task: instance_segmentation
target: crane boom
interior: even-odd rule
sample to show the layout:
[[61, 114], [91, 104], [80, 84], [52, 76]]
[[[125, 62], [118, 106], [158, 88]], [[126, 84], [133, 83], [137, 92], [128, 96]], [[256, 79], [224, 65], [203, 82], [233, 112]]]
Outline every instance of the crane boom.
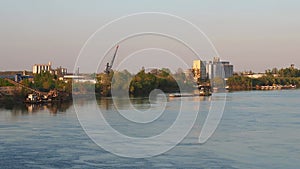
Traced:
[[112, 68], [115, 58], [116, 57], [119, 46], [118, 44], [116, 47], [116, 49], [110, 64], [107, 62], [105, 71], [104, 72], [108, 74], [109, 74]]
[[110, 65], [110, 68], [112, 68], [116, 55], [119, 47], [119, 45], [117, 45], [115, 52], [113, 56], [113, 58]]

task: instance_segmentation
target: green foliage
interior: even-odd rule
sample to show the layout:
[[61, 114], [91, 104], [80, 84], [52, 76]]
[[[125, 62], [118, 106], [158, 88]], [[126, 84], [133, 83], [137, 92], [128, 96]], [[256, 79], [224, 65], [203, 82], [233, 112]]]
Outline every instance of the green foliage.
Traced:
[[[173, 80], [173, 76], [176, 81], [173, 81], [173, 89], [174, 88], [174, 86], [176, 91], [176, 87], [178, 91], [178, 86], [180, 86], [181, 90], [187, 91], [191, 91], [195, 88], [192, 87], [195, 85], [194, 80], [192, 75], [188, 76], [186, 76], [186, 74], [181, 70], [183, 69], [178, 69], [178, 70], [174, 75], [173, 73], [172, 78]], [[174, 84], [175, 83], [177, 83], [177, 85]], [[174, 89], [172, 90], [174, 91]], [[167, 86], [166, 87], [167, 89]]]
[[172, 76], [169, 76], [164, 78], [162, 77], [157, 77], [157, 84], [158, 84], [157, 88], [160, 89], [165, 92], [179, 91], [179, 85], [176, 81]]
[[112, 89], [118, 91], [126, 91], [126, 89], [128, 93], [128, 89], [131, 81], [133, 77], [132, 76], [127, 70], [125, 70], [121, 72], [115, 72], [112, 80]]
[[42, 72], [44, 73], [37, 74], [34, 76], [33, 81], [28, 80], [30, 79], [25, 79], [20, 82], [24, 85], [38, 90], [41, 91], [47, 92], [51, 90], [56, 89], [60, 91], [62, 91], [70, 93], [72, 92], [72, 81], [68, 81], [67, 83], [64, 81], [58, 80], [57, 76], [52, 74], [48, 72]]
[[103, 73], [97, 75], [97, 81], [95, 91], [102, 96], [109, 96], [111, 91], [115, 96], [115, 94], [124, 95], [128, 94], [128, 92], [133, 96], [148, 96], [152, 90], [156, 89], [160, 89], [165, 92], [176, 92], [180, 91], [179, 87], [180, 85], [181, 90], [188, 91], [192, 90], [194, 85], [192, 76], [186, 77], [186, 76], [181, 69], [173, 75], [169, 69], [164, 68], [162, 69], [154, 69], [149, 72], [145, 72], [145, 69], [143, 69], [134, 76], [132, 75], [126, 70], [119, 72], [114, 72], [108, 75]]
[[167, 68], [161, 68], [163, 69], [159, 70], [158, 76], [164, 77], [168, 77], [171, 73], [171, 71]]
[[274, 84], [275, 84], [275, 77], [274, 79], [273, 75], [270, 75], [269, 73], [269, 75], [261, 77], [261, 78], [256, 79], [255, 84], [254, 82], [255, 87], [257, 85], [261, 86], [265, 86], [269, 85], [270, 86]]
[[57, 89], [61, 91], [68, 92], [66, 93], [71, 93], [72, 91], [72, 80], [68, 80], [67, 82], [59, 80], [56, 80], [55, 83], [55, 89]]
[[4, 79], [0, 79], [0, 87], [8, 86], [12, 86], [14, 85], [8, 82], [8, 81]]
[[95, 90], [96, 94], [98, 94], [102, 96], [110, 96], [111, 93], [110, 92], [112, 79], [114, 75], [114, 73], [112, 70], [109, 74], [103, 73], [97, 75], [96, 77], [97, 83], [95, 85]]
[[142, 96], [149, 95], [151, 91], [157, 88], [158, 86], [158, 82], [156, 76], [150, 73], [145, 73], [145, 70], [141, 70], [132, 80], [130, 84], [130, 88], [129, 91], [132, 95], [137, 96]]
[[26, 86], [31, 87], [32, 85], [32, 83], [28, 80], [30, 79], [25, 79], [21, 81], [22, 84]]
[[252, 82], [251, 78], [240, 76], [235, 75], [235, 76], [228, 78], [227, 83], [227, 85], [231, 88], [229, 89], [236, 90], [246, 90], [244, 89], [248, 90], [252, 88]]
[[300, 77], [300, 70], [298, 69], [293, 68], [289, 67], [291, 68], [280, 69], [278, 72], [281, 77]]
[[82, 83], [73, 83], [73, 90], [75, 93], [78, 92], [81, 94], [86, 94], [95, 92], [95, 88], [94, 84], [93, 84], [89, 82], [86, 82]]
[[51, 90], [55, 88], [55, 76], [51, 74], [48, 72], [42, 72], [42, 73], [35, 75], [34, 78], [33, 82], [31, 86], [36, 89], [40, 91], [47, 91]]
[[264, 86], [283, 85], [281, 86], [290, 85], [295, 85], [300, 88], [300, 70], [293, 67], [288, 67], [290, 68], [283, 68], [279, 70], [279, 69], [275, 68], [266, 70], [265, 73], [266, 75], [262, 77], [256, 79], [252, 79], [247, 77], [236, 75], [228, 79], [227, 84], [232, 90], [245, 90], [247, 89], [256, 88], [260, 86]]
[[229, 78], [227, 82], [227, 84], [230, 88], [232, 90], [248, 90], [254, 88], [255, 88], [258, 86], [264, 86], [283, 85], [281, 86], [290, 85], [296, 85], [298, 88], [300, 85], [300, 78], [296, 77], [274, 77], [273, 75], [269, 75], [261, 77], [262, 78], [252, 79], [247, 77], [239, 76], [235, 75], [235, 76]]
[[264, 76], [260, 78], [256, 79], [252, 79], [253, 85], [254, 86], [265, 86], [280, 85], [284, 86], [285, 85], [299, 85], [300, 81], [300, 78], [292, 77], [275, 77], [270, 75], [268, 76]]
[[192, 76], [188, 77], [184, 74], [182, 70], [180, 70], [174, 74], [171, 73], [169, 69], [163, 68], [164, 69], [156, 70], [157, 69], [150, 71], [152, 72], [147, 73], [143, 70], [140, 71], [132, 80], [130, 84], [130, 89], [129, 91], [132, 95], [137, 96], [144, 96], [149, 95], [150, 92], [155, 89], [159, 89], [165, 92], [178, 92], [182, 90], [187, 91], [191, 91], [193, 88], [194, 83], [193, 80]]

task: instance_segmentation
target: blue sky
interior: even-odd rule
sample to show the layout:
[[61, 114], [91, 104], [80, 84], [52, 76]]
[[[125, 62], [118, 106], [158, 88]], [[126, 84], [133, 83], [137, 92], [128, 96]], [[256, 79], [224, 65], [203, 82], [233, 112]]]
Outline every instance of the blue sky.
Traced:
[[67, 0], [62, 1], [58, 0], [0, 0], [0, 20], [1, 24], [0, 31], [0, 53], [1, 57], [0, 70], [30, 70], [33, 63], [47, 63], [51, 60], [55, 66], [64, 66], [71, 70], [73, 69], [76, 59], [81, 48], [88, 38], [100, 27], [112, 20], [122, 16], [138, 12], [164, 12], [176, 15], [184, 18], [190, 21], [196, 25], [208, 36], [215, 46], [223, 60], [227, 60], [234, 64], [237, 71], [252, 70], [259, 72], [263, 71], [268, 68], [277, 67], [285, 67], [293, 63], [300, 68], [300, 57], [298, 52], [300, 43], [300, 5], [299, 1], [293, 0], [262, 0], [246, 1], [236, 0], [220, 1], [212, 0], [176, 1], [172, 0], [160, 1], [101, 1]]

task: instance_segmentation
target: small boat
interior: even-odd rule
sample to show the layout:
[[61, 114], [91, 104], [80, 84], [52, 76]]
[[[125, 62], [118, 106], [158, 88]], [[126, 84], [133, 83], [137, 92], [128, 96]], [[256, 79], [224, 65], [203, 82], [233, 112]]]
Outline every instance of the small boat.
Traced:
[[195, 91], [195, 95], [202, 96], [211, 96], [212, 94], [212, 92], [210, 86], [199, 86], [198, 91]]
[[195, 95], [187, 93], [183, 94], [179, 93], [175, 93], [173, 94], [169, 94], [169, 97], [191, 97]]
[[37, 94], [31, 93], [33, 94], [28, 94], [28, 95], [24, 102], [27, 103], [33, 103], [31, 104], [36, 103], [41, 103], [42, 101], [42, 100]]
[[35, 93], [31, 93], [27, 95], [27, 98], [25, 98], [24, 103], [36, 104], [43, 103], [50, 103], [55, 101], [59, 101], [58, 92], [54, 90], [46, 94]]
[[202, 89], [200, 90], [199, 91], [199, 96], [211, 96], [212, 94], [213, 93], [209, 90]]

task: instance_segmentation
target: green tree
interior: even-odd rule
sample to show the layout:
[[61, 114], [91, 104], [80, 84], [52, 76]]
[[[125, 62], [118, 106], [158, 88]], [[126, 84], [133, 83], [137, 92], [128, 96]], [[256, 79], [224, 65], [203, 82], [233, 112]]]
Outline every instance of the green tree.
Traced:
[[247, 90], [252, 89], [252, 82], [251, 78], [240, 76], [236, 76], [238, 75], [234, 76], [229, 78], [228, 77], [227, 84], [230, 88], [230, 89], [235, 90]]
[[0, 78], [0, 87], [7, 86], [13, 86], [13, 84], [9, 83], [7, 80], [3, 79]]
[[128, 94], [129, 90], [130, 83], [133, 77], [127, 70], [126, 70], [119, 72], [115, 72], [113, 77], [112, 80], [112, 89], [114, 93], [115, 94], [119, 93], [120, 94]]
[[34, 88], [41, 91], [46, 91], [46, 92], [55, 88], [55, 76], [48, 72], [43, 72], [39, 74], [35, 74], [32, 86]]
[[149, 95], [151, 91], [158, 87], [157, 79], [156, 76], [150, 73], [145, 73], [145, 70], [141, 70], [133, 79], [130, 84], [130, 94], [134, 95], [135, 96], [144, 96]]

